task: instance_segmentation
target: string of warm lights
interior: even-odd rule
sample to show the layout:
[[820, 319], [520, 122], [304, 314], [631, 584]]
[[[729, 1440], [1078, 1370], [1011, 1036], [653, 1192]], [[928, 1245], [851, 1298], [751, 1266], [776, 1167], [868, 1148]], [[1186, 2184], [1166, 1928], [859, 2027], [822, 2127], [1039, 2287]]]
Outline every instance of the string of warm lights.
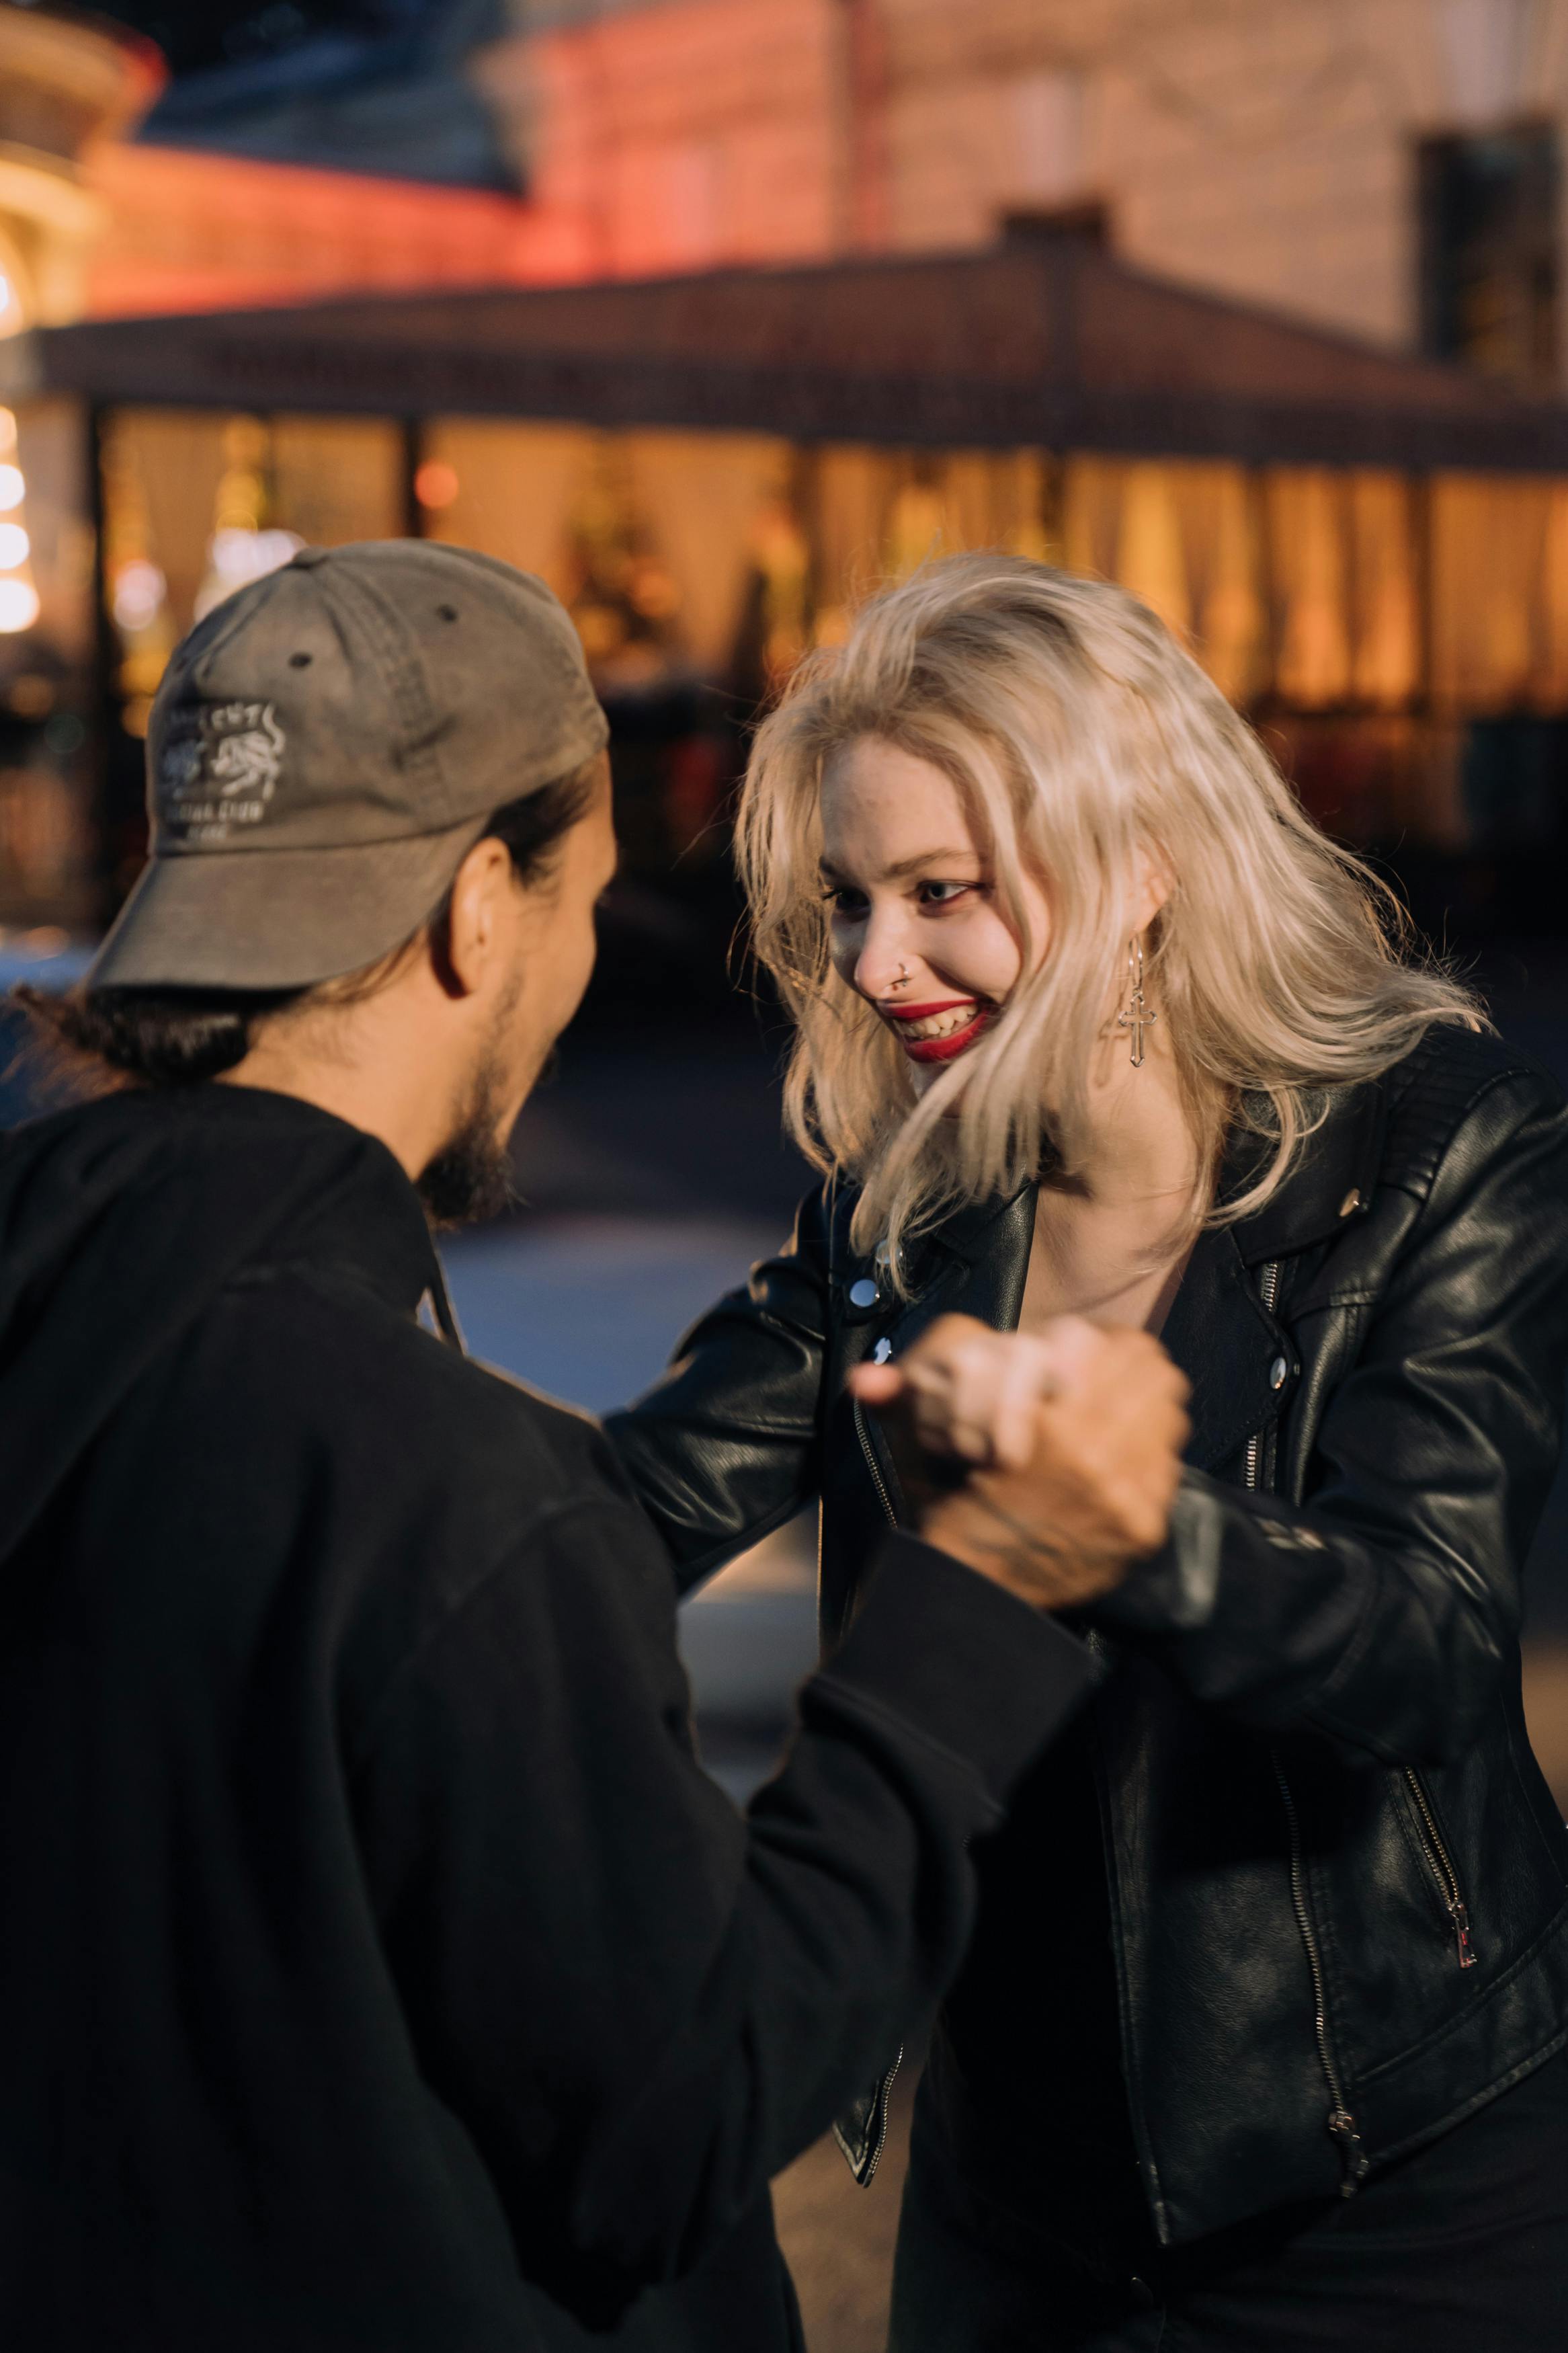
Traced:
[[30, 539], [23, 519], [26, 483], [19, 464], [16, 419], [11, 409], [0, 407], [0, 634], [16, 635], [31, 628], [39, 615], [39, 596], [32, 576]]

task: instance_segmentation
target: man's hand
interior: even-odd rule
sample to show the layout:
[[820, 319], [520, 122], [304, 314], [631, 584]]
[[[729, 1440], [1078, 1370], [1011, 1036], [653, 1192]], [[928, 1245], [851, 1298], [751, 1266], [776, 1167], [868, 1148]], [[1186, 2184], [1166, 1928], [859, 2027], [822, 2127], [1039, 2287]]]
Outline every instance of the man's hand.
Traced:
[[1131, 1561], [1157, 1550], [1164, 1539], [1188, 1429], [1186, 1382], [1154, 1340], [1140, 1331], [1101, 1329], [1077, 1318], [1059, 1318], [1037, 1338], [998, 1334], [967, 1317], [942, 1318], [897, 1365], [857, 1367], [849, 1385], [864, 1404], [906, 1417], [923, 1448], [974, 1465], [963, 1486], [928, 1504], [921, 1522], [924, 1537], [1040, 1608], [1060, 1608], [1085, 1601], [1117, 1584]]

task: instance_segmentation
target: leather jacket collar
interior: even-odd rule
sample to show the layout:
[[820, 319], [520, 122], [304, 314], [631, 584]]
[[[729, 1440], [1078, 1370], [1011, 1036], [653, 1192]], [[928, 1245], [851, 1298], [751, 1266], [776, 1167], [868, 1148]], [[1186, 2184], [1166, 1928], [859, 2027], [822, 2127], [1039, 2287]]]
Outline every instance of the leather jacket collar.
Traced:
[[[1389, 1092], [1384, 1083], [1363, 1083], [1331, 1093], [1322, 1121], [1310, 1134], [1279, 1187], [1262, 1207], [1232, 1227], [1242, 1262], [1248, 1267], [1293, 1255], [1336, 1235], [1345, 1218], [1370, 1208], [1384, 1153]], [[1026, 1272], [1037, 1187], [1031, 1181], [1010, 1199], [997, 1198], [965, 1208], [946, 1220], [931, 1240], [931, 1250], [960, 1259], [972, 1267], [1021, 1257]], [[1221, 1199], [1234, 1198], [1261, 1168], [1268, 1147], [1240, 1120], [1227, 1133], [1218, 1188]]]
[[[1383, 1083], [1366, 1083], [1337, 1091], [1331, 1096], [1322, 1124], [1310, 1134], [1279, 1188], [1260, 1208], [1237, 1222], [1232, 1229], [1243, 1264], [1250, 1267], [1289, 1257], [1335, 1236], [1347, 1218], [1365, 1211], [1371, 1205], [1383, 1157], [1389, 1092]], [[1235, 1198], [1264, 1157], [1258, 1140], [1238, 1123], [1228, 1136], [1219, 1191], [1222, 1198]]]

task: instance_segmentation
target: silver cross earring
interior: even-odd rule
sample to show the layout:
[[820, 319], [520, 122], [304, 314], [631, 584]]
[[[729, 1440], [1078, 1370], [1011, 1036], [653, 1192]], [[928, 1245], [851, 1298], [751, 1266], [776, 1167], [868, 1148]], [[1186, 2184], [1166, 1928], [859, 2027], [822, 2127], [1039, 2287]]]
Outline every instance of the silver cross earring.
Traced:
[[1117, 1025], [1130, 1033], [1131, 1066], [1141, 1067], [1144, 1060], [1143, 1034], [1145, 1028], [1158, 1020], [1159, 1015], [1146, 1006], [1143, 988], [1143, 954], [1141, 935], [1129, 942], [1129, 1005], [1117, 1015]]

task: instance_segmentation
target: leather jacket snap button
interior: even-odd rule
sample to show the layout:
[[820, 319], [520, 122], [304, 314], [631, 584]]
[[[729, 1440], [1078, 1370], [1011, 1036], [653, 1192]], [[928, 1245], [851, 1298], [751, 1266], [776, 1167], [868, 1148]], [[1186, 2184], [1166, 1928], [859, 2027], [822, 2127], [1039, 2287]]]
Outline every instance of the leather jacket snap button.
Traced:
[[1269, 1368], [1268, 1378], [1270, 1388], [1277, 1392], [1283, 1388], [1289, 1376], [1289, 1365], [1281, 1355], [1274, 1359]]
[[850, 1286], [847, 1294], [849, 1304], [862, 1310], [877, 1305], [879, 1296], [879, 1288], [876, 1282], [868, 1277], [860, 1277]]
[[891, 1282], [903, 1278], [905, 1264], [902, 1250], [894, 1246], [885, 1236], [876, 1246], [873, 1254], [873, 1266], [879, 1282]]

